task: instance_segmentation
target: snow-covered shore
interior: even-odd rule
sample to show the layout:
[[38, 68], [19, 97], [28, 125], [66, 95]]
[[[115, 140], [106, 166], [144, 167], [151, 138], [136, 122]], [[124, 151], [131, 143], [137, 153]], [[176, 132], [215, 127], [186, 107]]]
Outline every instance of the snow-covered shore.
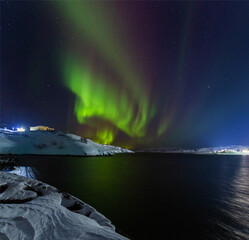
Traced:
[[50, 131], [20, 132], [12, 131], [8, 130], [0, 129], [0, 154], [25, 154], [48, 155], [64, 155], [85, 156], [112, 155], [118, 153], [131, 153], [132, 151], [123, 148], [110, 145], [106, 145], [98, 144], [90, 140], [76, 135], [58, 131]]
[[171, 148], [155, 148], [145, 149], [141, 149], [133, 150], [136, 152], [145, 152], [164, 153], [173, 153], [192, 154], [212, 154], [231, 155], [249, 155], [249, 146], [236, 145], [232, 145], [230, 146], [213, 147], [205, 148], [191, 149]]
[[33, 179], [20, 176], [10, 173], [0, 171], [0, 239], [3, 240], [9, 239], [14, 240], [26, 239], [25, 240], [33, 239], [38, 240], [50, 239], [71, 240], [78, 240], [82, 239], [87, 240], [109, 239], [123, 240], [128, 239], [115, 232], [115, 228], [108, 219], [89, 205], [74, 197], [66, 193], [61, 192], [57, 189], [49, 185]]

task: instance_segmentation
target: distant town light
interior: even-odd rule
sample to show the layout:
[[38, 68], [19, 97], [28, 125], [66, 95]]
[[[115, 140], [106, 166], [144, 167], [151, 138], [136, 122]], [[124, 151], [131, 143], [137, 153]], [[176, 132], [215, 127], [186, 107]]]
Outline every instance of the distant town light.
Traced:
[[33, 126], [35, 127], [30, 127], [30, 131], [53, 131], [56, 129], [52, 128], [51, 128], [47, 126]]
[[249, 154], [249, 150], [248, 149], [244, 149], [243, 148], [242, 153], [247, 154]]
[[16, 129], [18, 130], [16, 131], [20, 132], [24, 132], [25, 130], [25, 128], [21, 127]]

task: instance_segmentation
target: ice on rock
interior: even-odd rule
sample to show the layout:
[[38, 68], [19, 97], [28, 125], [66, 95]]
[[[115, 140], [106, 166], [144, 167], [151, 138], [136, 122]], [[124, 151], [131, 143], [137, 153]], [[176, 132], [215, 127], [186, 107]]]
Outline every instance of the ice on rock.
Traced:
[[74, 240], [87, 239], [91, 240], [106, 239], [128, 239], [115, 232], [115, 228], [108, 219], [97, 211], [92, 207], [78, 199], [51, 186], [34, 179], [27, 178], [10, 173], [4, 172], [0, 172], [0, 240], [10, 239], [12, 240], [23, 239], [29, 239], [42, 240], [47, 239]]

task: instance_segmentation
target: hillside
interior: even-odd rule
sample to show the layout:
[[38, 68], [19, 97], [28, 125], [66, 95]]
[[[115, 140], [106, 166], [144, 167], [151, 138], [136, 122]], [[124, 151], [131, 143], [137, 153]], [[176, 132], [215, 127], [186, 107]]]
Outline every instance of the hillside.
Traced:
[[79, 136], [72, 134], [59, 131], [48, 131], [20, 132], [2, 129], [0, 129], [0, 154], [26, 154], [49, 155], [64, 155], [85, 156], [112, 155], [118, 153], [131, 153], [132, 151], [123, 148], [110, 145], [106, 145], [98, 144], [89, 139], [83, 138]]

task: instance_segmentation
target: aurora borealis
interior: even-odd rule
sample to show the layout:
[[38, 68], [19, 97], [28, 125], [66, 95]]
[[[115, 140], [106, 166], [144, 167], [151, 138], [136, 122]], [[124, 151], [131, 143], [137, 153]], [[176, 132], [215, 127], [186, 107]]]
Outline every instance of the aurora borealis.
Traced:
[[201, 146], [240, 144], [248, 144], [248, 120], [249, 114], [247, 105], [249, 98], [248, 71], [249, 51], [249, 30], [248, 2], [162, 2], [112, 1], [2, 1], [1, 28], [2, 39], [1, 82], [1, 124], [13, 125], [18, 124], [36, 125], [43, 124], [90, 138], [100, 143], [113, 144], [130, 147]]
[[[70, 90], [76, 94], [75, 111], [79, 123], [90, 125], [96, 129], [96, 133], [93, 138], [98, 142], [107, 144], [112, 143], [118, 130], [122, 131], [131, 137], [144, 137], [146, 133], [146, 127], [148, 123], [154, 115], [154, 107], [149, 102], [149, 97], [147, 88], [146, 79], [138, 76], [134, 63], [132, 66], [128, 58], [129, 52], [123, 49], [122, 41], [112, 27], [111, 22], [102, 12], [108, 11], [103, 4], [97, 4], [93, 2], [75, 2], [75, 5], [68, 2], [56, 2], [63, 15], [67, 18], [64, 19], [73, 25], [72, 31], [78, 31], [82, 40], [86, 39], [87, 44], [92, 44], [95, 52], [103, 58], [104, 62], [104, 68], [110, 67], [115, 76], [111, 77], [105, 73], [93, 67], [93, 63], [88, 62], [89, 56], [82, 56], [82, 60], [76, 57], [71, 57], [68, 62], [67, 58], [63, 69], [66, 69], [65, 77], [65, 81]], [[102, 121], [96, 123], [93, 118], [101, 119]], [[109, 126], [106, 126], [106, 120]], [[73, 52], [74, 48], [69, 51]]]
[[[96, 75], [87, 68], [84, 64], [80, 65], [71, 61], [63, 67], [66, 72], [65, 74], [66, 84], [72, 92], [76, 94], [75, 111], [79, 124], [88, 124], [91, 126], [98, 128], [96, 136], [105, 143], [110, 143], [114, 140], [115, 129], [111, 128], [113, 126], [123, 131], [132, 137], [143, 137], [145, 134], [146, 123], [149, 117], [148, 111], [148, 106], [146, 105], [139, 106], [140, 102], [138, 102], [138, 107], [142, 110], [136, 113], [133, 106], [132, 98], [129, 94], [129, 92], [123, 89], [119, 92], [118, 87], [113, 86], [104, 79]], [[111, 122], [107, 127], [103, 122], [99, 125], [94, 122], [94, 117]], [[97, 97], [91, 97], [95, 95]]]

